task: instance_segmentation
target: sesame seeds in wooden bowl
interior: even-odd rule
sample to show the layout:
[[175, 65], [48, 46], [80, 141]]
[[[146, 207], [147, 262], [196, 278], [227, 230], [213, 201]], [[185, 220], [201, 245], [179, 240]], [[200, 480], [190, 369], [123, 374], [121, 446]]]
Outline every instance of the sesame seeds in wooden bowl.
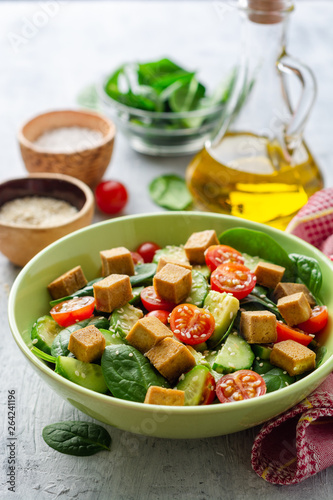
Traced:
[[39, 115], [24, 124], [18, 134], [18, 138], [23, 159], [27, 170], [32, 173], [44, 172], [59, 173], [72, 176], [81, 180], [93, 188], [100, 182], [111, 160], [116, 129], [112, 121], [100, 114], [90, 111], [63, 110], [50, 112]]
[[54, 174], [42, 173], [27, 177], [8, 180], [0, 184], [0, 250], [10, 261], [19, 266], [24, 266], [32, 257], [49, 244], [66, 235], [91, 223], [94, 210], [94, 199], [93, 194], [89, 187], [81, 181], [72, 177], [60, 174]]

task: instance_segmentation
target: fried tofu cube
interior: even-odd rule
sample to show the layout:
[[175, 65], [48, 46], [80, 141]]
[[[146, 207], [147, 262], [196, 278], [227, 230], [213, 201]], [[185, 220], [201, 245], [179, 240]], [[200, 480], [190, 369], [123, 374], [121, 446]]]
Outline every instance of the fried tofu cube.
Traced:
[[182, 374], [188, 371], [195, 366], [196, 362], [194, 357], [185, 345], [171, 337], [167, 337], [157, 344], [146, 353], [147, 357], [157, 370], [171, 383], [175, 382]]
[[259, 262], [255, 268], [254, 273], [257, 279], [257, 284], [264, 286], [268, 288], [275, 288], [276, 286], [281, 280], [285, 271], [284, 267], [269, 263], [265, 262]]
[[214, 245], [218, 245], [219, 243], [215, 230], [204, 230], [206, 231], [197, 232], [193, 233], [188, 239], [184, 247], [185, 252], [187, 257], [191, 263], [196, 264], [205, 264], [205, 256], [204, 254], [208, 247]]
[[107, 250], [100, 251], [100, 255], [102, 263], [102, 276], [106, 277], [112, 274], [122, 274], [130, 276], [133, 276], [135, 272], [133, 260], [130, 251], [124, 247], [118, 247]]
[[133, 298], [132, 289], [129, 276], [125, 275], [113, 274], [98, 282], [93, 285], [95, 301], [96, 301], [96, 309], [103, 312], [111, 312], [116, 308], [124, 306], [127, 302]]
[[76, 358], [81, 361], [87, 362], [91, 362], [95, 361], [101, 357], [105, 348], [105, 338], [102, 334], [93, 324], [84, 328], [75, 331], [71, 333], [68, 346], [69, 351], [73, 353]]
[[276, 316], [272, 313], [268, 311], [244, 311], [241, 313], [240, 330], [242, 335], [249, 344], [264, 343], [262, 344], [276, 342], [277, 338], [276, 321]]
[[155, 274], [153, 283], [156, 294], [163, 299], [173, 303], [177, 304], [185, 300], [190, 293], [192, 284], [192, 274], [190, 270], [180, 266], [168, 263], [157, 273]]
[[312, 311], [304, 293], [300, 292], [280, 298], [277, 303], [278, 309], [283, 318], [289, 326], [293, 326], [308, 320], [310, 318]]
[[61, 298], [72, 294], [87, 285], [87, 279], [86, 279], [81, 266], [77, 266], [63, 274], [53, 281], [47, 287], [53, 300]]
[[173, 337], [172, 333], [169, 328], [162, 323], [157, 317], [151, 316], [147, 316], [143, 318], [138, 320], [134, 325], [127, 335], [126, 340], [134, 347], [144, 354], [148, 351], [155, 345], [162, 340], [167, 337]]
[[173, 259], [172, 257], [166, 256], [161, 256], [159, 260], [156, 272], [158, 272], [168, 263], [180, 266], [186, 269], [192, 270], [192, 266], [187, 262], [185, 262]]
[[276, 303], [280, 298], [297, 293], [303, 292], [308, 300], [310, 307], [313, 307], [317, 304], [314, 298], [311, 294], [308, 288], [304, 284], [296, 283], [280, 282], [275, 288], [273, 294], [273, 299]]
[[292, 340], [286, 340], [281, 342], [274, 344], [270, 357], [270, 362], [275, 365], [287, 371], [290, 376], [297, 375], [315, 369], [316, 354], [308, 348]]
[[156, 386], [150, 386], [147, 391], [144, 403], [149, 404], [161, 405], [172, 406], [184, 406], [185, 400], [185, 392], [180, 390], [172, 389], [167, 389], [162, 387]]

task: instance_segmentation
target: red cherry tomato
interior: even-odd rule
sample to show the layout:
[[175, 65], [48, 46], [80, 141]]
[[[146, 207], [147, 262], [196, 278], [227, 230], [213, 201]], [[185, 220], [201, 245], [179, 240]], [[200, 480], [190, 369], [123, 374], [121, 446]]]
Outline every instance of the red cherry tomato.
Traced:
[[206, 250], [205, 255], [205, 260], [207, 265], [212, 272], [220, 265], [227, 262], [236, 262], [240, 264], [244, 264], [244, 258], [241, 253], [231, 247], [224, 245], [212, 245]]
[[277, 342], [279, 342], [287, 340], [293, 340], [305, 346], [307, 346], [313, 339], [312, 337], [302, 332], [290, 327], [285, 324], [278, 321], [277, 324]]
[[191, 345], [195, 345], [206, 341], [213, 334], [215, 327], [215, 320], [211, 313], [192, 304], [180, 304], [173, 309], [170, 318], [170, 326], [173, 333], [181, 342]]
[[264, 395], [266, 392], [266, 385], [264, 379], [258, 374], [250, 370], [240, 370], [233, 373], [225, 375], [216, 383], [216, 394], [221, 403], [240, 401]]
[[328, 312], [326, 306], [316, 306], [312, 311], [311, 317], [306, 321], [296, 326], [309, 334], [314, 334], [318, 332], [323, 329], [326, 325], [328, 321]]
[[207, 405], [211, 404], [214, 400], [216, 395], [216, 385], [215, 380], [211, 373], [208, 373], [203, 392], [202, 397], [202, 401], [199, 405]]
[[144, 260], [140, 254], [136, 252], [130, 252], [131, 254], [134, 265], [141, 264], [145, 263], [144, 262]]
[[53, 319], [61, 326], [66, 327], [76, 323], [77, 322], [91, 317], [93, 313], [95, 305], [95, 301], [94, 297], [88, 296], [83, 297], [77, 297], [57, 304], [51, 309], [50, 313]]
[[128, 200], [128, 193], [124, 185], [118, 181], [112, 180], [107, 180], [109, 181], [104, 181], [98, 184], [95, 191], [96, 204], [101, 211], [107, 214], [116, 214], [120, 212], [125, 206]]
[[143, 242], [136, 250], [136, 252], [140, 254], [144, 260], [145, 263], [149, 263], [152, 262], [155, 252], [161, 248], [160, 246], [153, 242]]
[[143, 289], [140, 295], [143, 306], [149, 311], [159, 310], [163, 310], [171, 312], [175, 306], [175, 304], [167, 301], [158, 297], [153, 286], [150, 286]]
[[164, 310], [157, 310], [159, 309], [151, 311], [145, 316], [154, 316], [158, 318], [163, 324], [168, 325], [169, 313], [168, 311]]
[[211, 273], [211, 289], [220, 292], [225, 292], [230, 293], [239, 300], [247, 296], [253, 289], [256, 283], [256, 276], [247, 267], [241, 264], [230, 262], [231, 263], [226, 263], [219, 266]]

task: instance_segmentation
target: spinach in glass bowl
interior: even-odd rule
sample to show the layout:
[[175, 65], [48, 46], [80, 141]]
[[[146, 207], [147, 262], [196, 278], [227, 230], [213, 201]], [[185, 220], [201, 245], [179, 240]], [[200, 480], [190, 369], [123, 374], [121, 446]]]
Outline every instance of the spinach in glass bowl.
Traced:
[[158, 61], [143, 63], [127, 63], [119, 67], [108, 77], [104, 81], [100, 89], [100, 95], [106, 112], [114, 119], [121, 130], [128, 138], [132, 147], [136, 150], [143, 153], [163, 156], [185, 154], [190, 154], [201, 149], [205, 143], [220, 126], [224, 108], [232, 92], [234, 86], [236, 71], [232, 71], [226, 80], [218, 86], [212, 94], [208, 95], [206, 88], [198, 79], [195, 71], [188, 71], [169, 59], [165, 58]]

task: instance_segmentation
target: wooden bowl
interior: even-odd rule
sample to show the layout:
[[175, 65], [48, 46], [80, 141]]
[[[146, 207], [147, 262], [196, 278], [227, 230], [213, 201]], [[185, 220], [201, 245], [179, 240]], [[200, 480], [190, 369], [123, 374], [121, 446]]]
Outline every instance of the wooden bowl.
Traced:
[[[114, 124], [107, 118], [97, 113], [89, 111], [83, 111], [66, 110], [62, 111], [54, 111], [39, 115], [24, 124], [18, 133], [18, 139], [20, 146], [22, 156], [27, 170], [31, 173], [44, 172], [65, 174], [78, 178], [93, 188], [100, 182], [109, 164], [112, 155], [114, 140], [116, 129]], [[67, 153], [62, 153], [48, 152], [43, 148], [37, 146], [33, 143], [44, 133], [53, 129], [77, 126], [100, 131], [103, 135], [103, 139], [94, 147], [75, 152]]]
[[32, 225], [22, 225], [0, 222], [0, 250], [10, 261], [19, 266], [24, 266], [32, 257], [49, 244], [66, 235], [91, 223], [94, 211], [94, 199], [92, 191], [86, 184], [72, 177], [60, 174], [45, 174], [35, 174], [28, 177], [14, 179], [6, 181], [0, 184], [0, 207], [5, 203], [14, 199], [30, 196], [44, 196], [66, 201], [77, 208], [78, 212], [62, 224], [45, 227], [40, 227]]

